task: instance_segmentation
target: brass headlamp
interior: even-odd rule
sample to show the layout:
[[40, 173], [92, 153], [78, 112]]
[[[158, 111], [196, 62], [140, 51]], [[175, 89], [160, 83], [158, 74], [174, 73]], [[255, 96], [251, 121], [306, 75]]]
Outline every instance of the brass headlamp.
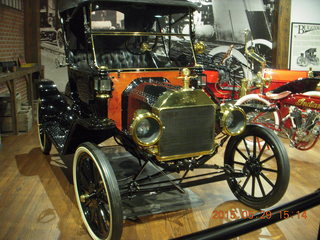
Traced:
[[137, 144], [142, 146], [147, 147], [154, 145], [159, 141], [163, 131], [163, 125], [161, 121], [158, 116], [148, 111], [143, 109], [140, 109], [135, 112], [134, 116], [133, 121], [130, 127], [130, 133], [133, 138], [133, 139]]
[[220, 119], [220, 125], [222, 128], [223, 132], [231, 136], [235, 136], [240, 134], [245, 130], [246, 124], [246, 114], [242, 108], [241, 107], [230, 104], [222, 104], [221, 107], [221, 113], [222, 115]]

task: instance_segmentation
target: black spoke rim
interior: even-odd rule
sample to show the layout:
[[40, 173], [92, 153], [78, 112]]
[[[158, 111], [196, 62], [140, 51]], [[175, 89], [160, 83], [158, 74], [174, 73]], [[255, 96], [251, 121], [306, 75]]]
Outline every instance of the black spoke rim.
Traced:
[[252, 188], [251, 191], [252, 189], [251, 194], [254, 198], [255, 188], [255, 176], [252, 176]]
[[[256, 136], [249, 135], [240, 140], [235, 148], [234, 153], [238, 153], [238, 159], [233, 159], [233, 167], [238, 164], [238, 168], [243, 167], [243, 171], [248, 174], [243, 184], [241, 184], [241, 181], [234, 179], [233, 183], [235, 183], [234, 187], [237, 189], [236, 192], [243, 192], [246, 197], [250, 199], [255, 199], [268, 197], [274, 189], [275, 185], [271, 179], [264, 173], [268, 172], [277, 174], [281, 174], [279, 170], [268, 167], [262, 166], [264, 162], [265, 163], [275, 158], [275, 153], [271, 145], [263, 138]], [[270, 149], [272, 155], [263, 159], [263, 156], [266, 151], [266, 149]], [[271, 188], [264, 186], [263, 178]], [[241, 142], [245, 147], [245, 149], [241, 151], [240, 144]], [[252, 145], [247, 142], [252, 141]], [[262, 146], [256, 145], [260, 143], [260, 141]], [[242, 158], [245, 160], [242, 163]], [[245, 155], [248, 154], [248, 156]]]
[[256, 148], [257, 140], [255, 135], [253, 138], [253, 157], [256, 158]]
[[268, 177], [267, 179], [267, 176], [263, 173], [261, 172], [260, 174], [265, 180], [267, 182], [271, 185], [270, 186], [274, 187], [275, 186], [271, 181]]
[[243, 185], [241, 188], [241, 190], [244, 190], [247, 184], [248, 183], [251, 176], [252, 175], [248, 175], [248, 176]]
[[233, 162], [236, 164], [238, 164], [244, 166], [246, 164], [241, 162], [235, 161]]
[[264, 152], [265, 149], [267, 145], [267, 143], [265, 142], [257, 158], [259, 161], [261, 157]]
[[243, 141], [248, 155], [250, 158], [250, 152], [249, 148], [247, 144], [247, 142], [244, 138]]
[[105, 238], [109, 235], [110, 231], [110, 217], [108, 199], [106, 195], [105, 188], [98, 168], [94, 162], [88, 154], [84, 153], [79, 158], [79, 162], [77, 168], [77, 183], [79, 199], [83, 195], [87, 196], [84, 201], [81, 201], [81, 206], [85, 217], [87, 222], [94, 233], [94, 234], [100, 238]]
[[262, 171], [263, 170], [271, 172], [278, 173], [278, 170], [268, 168], [262, 167]]
[[262, 163], [260, 164], [262, 164], [270, 160], [275, 157], [275, 155], [271, 155], [273, 156], [270, 156], [264, 160], [260, 162]]
[[260, 175], [258, 175], [257, 178], [258, 183], [263, 196], [263, 197], [266, 196], [265, 191], [260, 178]]
[[[236, 151], [246, 160], [248, 160], [248, 157], [244, 155], [245, 154], [241, 152], [238, 148], [237, 146]], [[250, 156], [249, 153], [248, 155]]]

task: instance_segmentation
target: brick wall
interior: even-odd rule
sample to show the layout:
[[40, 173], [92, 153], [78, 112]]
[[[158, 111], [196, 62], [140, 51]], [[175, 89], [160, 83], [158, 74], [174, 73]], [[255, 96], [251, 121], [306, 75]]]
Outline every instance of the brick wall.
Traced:
[[[7, 61], [17, 61], [19, 56], [24, 57], [24, 12], [16, 9], [5, 6], [0, 4], [0, 62]], [[20, 92], [23, 101], [26, 101], [27, 97], [26, 96], [26, 86], [25, 79], [19, 79], [16, 83], [17, 92]], [[8, 92], [7, 88], [5, 84], [0, 84], [0, 93]]]

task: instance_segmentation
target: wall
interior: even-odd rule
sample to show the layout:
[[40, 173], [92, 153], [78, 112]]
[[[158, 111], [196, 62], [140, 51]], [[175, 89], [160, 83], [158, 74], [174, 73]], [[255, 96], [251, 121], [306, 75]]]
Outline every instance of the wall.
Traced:
[[58, 89], [62, 92], [65, 90], [65, 86], [68, 80], [67, 67], [61, 67], [57, 68], [57, 62], [61, 63], [61, 64], [65, 63], [65, 58], [63, 41], [62, 36], [62, 30], [59, 24], [57, 24], [59, 21], [57, 17], [56, 6], [57, 8], [56, 0], [40, 0], [40, 29], [41, 51], [41, 63], [45, 68], [44, 77], [54, 81]]
[[[292, 25], [291, 23], [302, 23], [302, 25], [295, 24], [294, 29], [290, 29], [293, 33], [290, 32], [290, 57], [288, 62], [290, 69], [295, 70], [307, 70], [311, 68], [316, 71], [320, 71], [320, 64], [319, 60], [320, 52], [320, 29], [320, 16], [319, 12], [320, 6], [320, 0], [306, 0], [302, 1], [296, 0], [292, 0], [291, 13], [291, 17], [290, 26]], [[309, 26], [317, 27], [312, 30], [304, 32], [300, 32], [300, 27], [305, 27], [304, 23], [305, 24], [319, 24], [317, 25], [306, 25]], [[315, 50], [312, 55], [313, 57], [308, 57], [310, 53], [309, 50]]]
[[298, 0], [290, 0], [292, 1], [291, 8], [291, 22], [315, 23], [320, 23], [320, 16], [319, 12], [320, 6], [320, 1], [318, 0], [302, 0], [304, 1]]
[[[19, 56], [25, 57], [24, 56], [24, 11], [17, 10], [0, 4], [0, 62], [9, 61], [17, 61]], [[22, 101], [26, 100], [26, 84], [24, 79], [19, 79], [16, 83], [17, 92], [20, 92], [22, 96]], [[8, 92], [7, 88], [5, 84], [0, 84], [0, 93]]]

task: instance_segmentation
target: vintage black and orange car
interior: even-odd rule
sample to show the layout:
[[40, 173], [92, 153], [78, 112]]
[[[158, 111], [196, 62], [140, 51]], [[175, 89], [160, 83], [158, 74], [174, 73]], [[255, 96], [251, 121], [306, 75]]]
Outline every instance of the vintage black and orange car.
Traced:
[[[197, 9], [197, 5], [188, 1], [180, 0], [112, 0], [98, 1], [78, 0], [68, 1], [60, 1], [59, 8], [64, 33], [65, 49], [68, 65], [69, 80], [64, 93], [58, 91], [53, 81], [47, 80], [41, 81], [39, 88], [40, 101], [38, 110], [39, 136], [42, 151], [48, 155], [53, 143], [61, 158], [71, 166], [75, 193], [81, 215], [90, 235], [94, 239], [120, 239], [122, 231], [123, 216], [121, 200], [143, 194], [158, 193], [166, 191], [177, 191], [184, 192], [184, 188], [227, 179], [231, 190], [240, 201], [254, 208], [264, 208], [278, 202], [285, 192], [289, 181], [289, 165], [286, 150], [273, 132], [260, 126], [250, 125], [246, 126], [246, 114], [240, 107], [229, 104], [219, 104], [212, 95], [205, 93], [201, 87], [206, 85], [201, 66], [196, 62], [195, 51], [202, 48], [193, 37], [192, 13]], [[117, 179], [108, 157], [98, 145], [111, 137], [140, 163], [140, 169], [124, 179]], [[155, 179], [173, 172], [182, 173], [178, 178], [170, 179], [156, 187], [150, 184], [150, 179]], [[224, 163], [221, 167], [214, 163], [214, 156], [227, 140]], [[154, 166], [158, 171], [151, 176], [141, 177], [147, 164]], [[206, 174], [195, 174], [198, 168], [208, 169]], [[189, 177], [191, 171], [195, 172]]]

